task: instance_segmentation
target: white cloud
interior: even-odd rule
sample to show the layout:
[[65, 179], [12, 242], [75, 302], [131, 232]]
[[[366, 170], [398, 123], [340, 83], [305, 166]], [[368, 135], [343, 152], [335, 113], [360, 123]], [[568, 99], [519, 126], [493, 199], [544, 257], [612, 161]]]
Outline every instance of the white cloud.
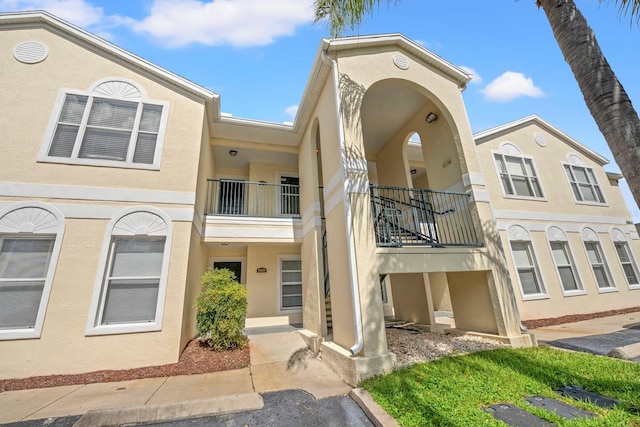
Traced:
[[219, 45], [228, 44], [239, 47], [269, 45], [276, 37], [294, 34], [297, 27], [312, 22], [314, 17], [311, 1], [291, 0], [215, 0], [211, 1], [189, 0], [154, 0], [150, 10], [150, 15], [140, 21], [133, 23], [133, 29], [138, 32], [146, 33], [159, 40], [169, 47], [178, 47], [193, 43], [200, 43], [206, 45]]
[[298, 109], [298, 105], [293, 105], [288, 107], [284, 110], [285, 114], [286, 114], [290, 116], [292, 120], [295, 119]]
[[103, 9], [92, 5], [83, 0], [0, 0], [0, 9], [16, 11], [21, 10], [45, 10], [63, 19], [81, 27], [85, 27], [97, 24], [104, 18], [104, 14]]
[[537, 97], [543, 97], [545, 94], [542, 89], [536, 86], [531, 78], [527, 77], [522, 73], [506, 71], [486, 86], [481, 92], [484, 94], [484, 98], [489, 101], [500, 102], [508, 102], [520, 96]]
[[461, 70], [462, 69], [469, 74], [472, 75], [472, 80], [470, 81], [471, 83], [480, 84], [483, 80], [481, 76], [472, 68], [467, 66], [460, 66]]

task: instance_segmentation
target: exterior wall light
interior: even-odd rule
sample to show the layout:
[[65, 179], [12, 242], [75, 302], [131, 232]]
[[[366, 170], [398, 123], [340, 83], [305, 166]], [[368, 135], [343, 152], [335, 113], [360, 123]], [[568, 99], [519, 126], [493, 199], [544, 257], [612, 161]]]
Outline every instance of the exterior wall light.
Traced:
[[438, 116], [435, 113], [431, 112], [426, 116], [426, 119], [425, 119], [427, 123], [431, 123], [437, 120]]
[[410, 171], [412, 175], [415, 175], [417, 173], [417, 169], [413, 168], [415, 169], [411, 169]]
[[230, 149], [229, 154], [231, 157], [235, 157], [236, 156], [238, 152], [235, 150], [231, 150]]

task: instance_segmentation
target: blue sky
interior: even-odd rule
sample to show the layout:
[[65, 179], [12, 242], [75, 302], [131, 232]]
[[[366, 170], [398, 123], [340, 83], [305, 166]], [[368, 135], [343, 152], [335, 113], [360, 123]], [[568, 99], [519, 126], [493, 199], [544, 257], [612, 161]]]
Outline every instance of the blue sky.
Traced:
[[[303, 92], [320, 39], [329, 35], [326, 23], [313, 24], [312, 0], [0, 0], [0, 12], [44, 9], [221, 95], [222, 110], [235, 116], [276, 122], [291, 121]], [[453, 0], [441, 1], [405, 0], [394, 6], [381, 6], [379, 12], [367, 18], [356, 34], [401, 33], [458, 66], [467, 67], [475, 76], [463, 94], [472, 130], [476, 132], [533, 114], [538, 115], [585, 145], [612, 160], [605, 170], [619, 171], [606, 144], [587, 108], [570, 70], [561, 55], [543, 11], [535, 8], [535, 0]], [[620, 17], [616, 8], [593, 0], [575, 0], [593, 29], [602, 49], [637, 109], [640, 104], [640, 29], [626, 17]], [[640, 221], [640, 211], [623, 183], [623, 192], [635, 221]]]

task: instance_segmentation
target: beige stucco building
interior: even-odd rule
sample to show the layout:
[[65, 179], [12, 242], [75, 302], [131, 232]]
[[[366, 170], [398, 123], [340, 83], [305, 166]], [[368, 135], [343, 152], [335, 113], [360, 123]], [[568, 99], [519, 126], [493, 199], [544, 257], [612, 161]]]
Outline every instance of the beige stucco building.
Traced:
[[[322, 348], [324, 359], [349, 382], [394, 369], [396, 357], [387, 350], [385, 316], [415, 322], [437, 332], [445, 330], [435, 312], [452, 312], [458, 331], [490, 335], [516, 346], [535, 345], [535, 340], [521, 328], [519, 309], [526, 319], [631, 306], [638, 276], [633, 254], [638, 252], [638, 236], [627, 224], [630, 218], [616, 184], [620, 176], [603, 172], [605, 160], [536, 117], [473, 136], [461, 95], [470, 75], [399, 34], [321, 41], [293, 125], [260, 122], [221, 115], [219, 96], [44, 12], [0, 14], [1, 92], [14, 101], [0, 116], [3, 132], [0, 148], [0, 294], [0, 378], [119, 369], [176, 362], [187, 342], [196, 336], [194, 302], [200, 288], [199, 278], [208, 267], [230, 268], [250, 295], [246, 326], [298, 323], [309, 345]], [[500, 175], [497, 162], [526, 162], [533, 158], [536, 174], [523, 174], [529, 185], [539, 185], [541, 195], [522, 197], [516, 172]], [[571, 196], [587, 198], [579, 172], [598, 181], [585, 184], [604, 200], [577, 200]], [[572, 249], [569, 265], [552, 263], [558, 247]], [[580, 278], [577, 288], [565, 281], [569, 270]], [[588, 259], [599, 254], [608, 261], [606, 269]], [[527, 269], [521, 262], [524, 254], [536, 262]], [[608, 286], [595, 281], [604, 270]], [[507, 178], [515, 190], [503, 189]]]
[[635, 257], [640, 253], [638, 234], [618, 185], [622, 175], [603, 171], [607, 160], [538, 117], [532, 116], [474, 135], [500, 237], [506, 256], [522, 319], [552, 318], [568, 314], [583, 314], [638, 306], [640, 302], [640, 278]]

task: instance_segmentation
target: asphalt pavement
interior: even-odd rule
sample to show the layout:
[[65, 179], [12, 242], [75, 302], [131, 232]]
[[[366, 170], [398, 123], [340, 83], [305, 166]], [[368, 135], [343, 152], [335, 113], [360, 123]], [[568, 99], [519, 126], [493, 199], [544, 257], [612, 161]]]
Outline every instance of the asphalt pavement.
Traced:
[[265, 405], [262, 409], [231, 414], [214, 415], [200, 418], [150, 424], [154, 426], [171, 427], [198, 427], [202, 426], [213, 427], [264, 427], [278, 426], [283, 427], [373, 427], [374, 425], [360, 407], [350, 398], [346, 396], [333, 396], [317, 400], [311, 395], [301, 390], [285, 390], [275, 392], [261, 393]]

